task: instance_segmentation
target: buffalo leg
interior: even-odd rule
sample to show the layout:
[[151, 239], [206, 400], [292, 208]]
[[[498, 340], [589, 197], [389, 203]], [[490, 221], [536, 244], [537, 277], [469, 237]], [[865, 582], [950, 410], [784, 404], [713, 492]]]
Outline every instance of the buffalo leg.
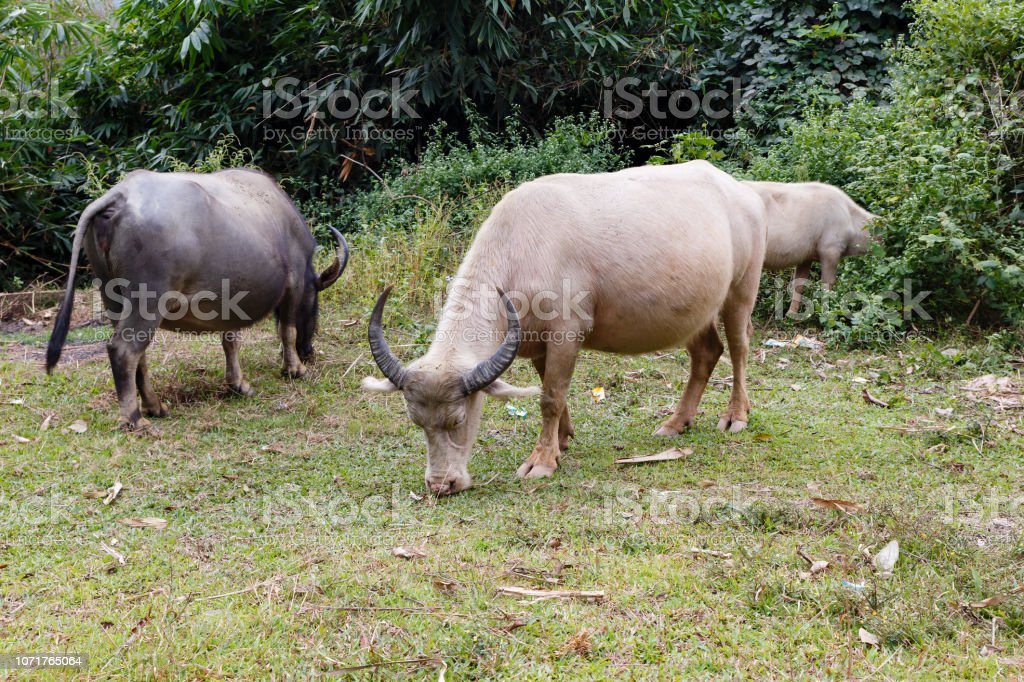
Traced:
[[297, 316], [299, 308], [299, 301], [295, 300], [295, 293], [289, 292], [279, 310], [279, 332], [282, 343], [283, 358], [284, 362], [283, 373], [293, 379], [300, 378], [305, 375], [306, 369], [300, 358], [296, 348], [297, 336]]
[[722, 314], [733, 372], [733, 384], [727, 413], [721, 417], [718, 426], [719, 430], [736, 433], [747, 427], [750, 405], [746, 385], [746, 370], [749, 348], [749, 324], [756, 294], [756, 287], [752, 293], [744, 292], [727, 301], [722, 310]]
[[687, 343], [687, 348], [691, 362], [690, 375], [683, 393], [674, 412], [654, 434], [662, 436], [674, 436], [691, 426], [697, 413], [699, 403], [714, 369], [724, 349], [714, 321]]
[[821, 277], [822, 285], [825, 290], [830, 291], [836, 280], [838, 264], [841, 257], [839, 253], [831, 252], [825, 252], [820, 254], [821, 270]]
[[140, 356], [136, 371], [136, 384], [142, 400], [142, 406], [144, 414], [151, 417], [161, 418], [167, 416], [167, 411], [160, 401], [158, 396], [153, 389], [149, 380], [146, 354], [145, 350]]
[[798, 265], [795, 270], [794, 278], [792, 282], [792, 300], [786, 316], [793, 316], [798, 314], [801, 308], [802, 296], [803, 291], [808, 279], [812, 262], [807, 261]]
[[[559, 422], [559, 448], [563, 451], [567, 450], [569, 446], [569, 440], [574, 437], [574, 433], [567, 405], [562, 412]], [[542, 381], [544, 378], [545, 356], [541, 356], [531, 360]]]
[[223, 332], [221, 336], [222, 345], [225, 355], [225, 380], [230, 390], [238, 395], [253, 396], [255, 392], [244, 378], [239, 364], [238, 355], [241, 343], [241, 333], [236, 331]]
[[[119, 404], [119, 423], [121, 427], [130, 430], [146, 426], [148, 422], [142, 416], [139, 406], [137, 381], [141, 362], [157, 325], [156, 320], [143, 320], [139, 315], [131, 315], [117, 324], [115, 331], [107, 347]], [[144, 364], [142, 373], [145, 374]]]
[[559, 427], [563, 414], [566, 410], [566, 400], [579, 346], [575, 344], [548, 342], [545, 354], [541, 402], [542, 426], [538, 440], [531, 454], [517, 471], [517, 476], [534, 477], [550, 476], [557, 468], [560, 455], [559, 438]]

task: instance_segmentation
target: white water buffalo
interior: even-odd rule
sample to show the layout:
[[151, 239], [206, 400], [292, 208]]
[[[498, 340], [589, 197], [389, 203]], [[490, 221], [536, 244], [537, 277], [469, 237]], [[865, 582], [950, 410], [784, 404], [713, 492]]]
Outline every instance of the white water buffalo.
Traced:
[[543, 422], [535, 448], [517, 472], [521, 477], [552, 475], [573, 431], [565, 403], [578, 351], [582, 348], [637, 355], [686, 343], [692, 363], [689, 381], [675, 410], [656, 433], [676, 436], [694, 420], [701, 395], [723, 350], [716, 328], [716, 315], [721, 314], [729, 343], [734, 379], [731, 398], [718, 428], [737, 432], [747, 425], [749, 405], [745, 382], [749, 319], [758, 288], [765, 244], [764, 205], [755, 192], [704, 161], [673, 166], [647, 167], [595, 175], [553, 175], [529, 182], [505, 195], [482, 226], [459, 269], [430, 348], [424, 356], [406, 366], [390, 351], [380, 327], [388, 289], [378, 299], [368, 327], [372, 355], [386, 379], [364, 378], [364, 390], [403, 392], [411, 419], [424, 430], [427, 442], [426, 486], [435, 494], [449, 494], [469, 488], [468, 458], [479, 427], [484, 393], [504, 399], [538, 394], [538, 388], [516, 388], [498, 379], [518, 355], [531, 359], [543, 382], [540, 403]]
[[823, 287], [828, 290], [835, 283], [838, 264], [841, 258], [862, 255], [866, 252], [870, 236], [865, 227], [866, 223], [878, 217], [859, 206], [842, 190], [832, 185], [814, 182], [792, 183], [745, 181], [765, 201], [768, 226], [768, 236], [764, 267], [770, 270], [782, 270], [794, 267], [793, 298], [787, 314], [792, 315], [799, 311], [803, 289], [814, 261], [821, 262], [821, 276]]
[[239, 330], [275, 313], [283, 346], [284, 371], [293, 378], [305, 374], [304, 362], [313, 357], [312, 339], [317, 327], [319, 292], [338, 279], [348, 261], [348, 249], [341, 234], [330, 228], [339, 243], [339, 254], [324, 272], [317, 275], [311, 262], [316, 242], [291, 200], [271, 177], [255, 170], [233, 169], [210, 174], [134, 172], [84, 209], [75, 231], [67, 287], [48, 346], [46, 364], [48, 373], [57, 364], [68, 330], [73, 305], [75, 273], [82, 246], [101, 284], [100, 290], [108, 316], [115, 321], [115, 330], [108, 347], [123, 427], [136, 428], [146, 423], [138, 407], [137, 393], [141, 393], [143, 409], [148, 416], [166, 416], [166, 411], [148, 381], [145, 351], [158, 328], [195, 333], [220, 333], [226, 358], [226, 382], [234, 392], [253, 395], [238, 363]]

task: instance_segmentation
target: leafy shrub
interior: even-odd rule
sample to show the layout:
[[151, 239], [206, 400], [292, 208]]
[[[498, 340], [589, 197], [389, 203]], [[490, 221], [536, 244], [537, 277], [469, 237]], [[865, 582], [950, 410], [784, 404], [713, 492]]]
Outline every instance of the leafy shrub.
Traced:
[[559, 118], [542, 138], [535, 138], [512, 116], [501, 131], [489, 132], [480, 118], [472, 119], [468, 144], [461, 141], [439, 124], [417, 164], [397, 160], [371, 190], [349, 195], [337, 217], [348, 231], [368, 230], [374, 233], [409, 230], [425, 206], [435, 210], [439, 204], [450, 204], [450, 212], [446, 220], [452, 230], [462, 234], [471, 233], [493, 204], [495, 195], [533, 178], [554, 173], [589, 173], [616, 170], [625, 166], [627, 159], [614, 148], [614, 127], [594, 116]]
[[932, 291], [922, 306], [938, 318], [1017, 324], [1024, 322], [1024, 213], [1019, 202], [1024, 189], [1024, 113], [1011, 94], [1020, 87], [1024, 61], [1024, 7], [1011, 0], [918, 0], [910, 4], [916, 15], [910, 38], [896, 47], [891, 86], [884, 95], [892, 104], [881, 106], [862, 101], [840, 108], [812, 111], [805, 121], [793, 127], [790, 137], [750, 168], [754, 177], [786, 181], [819, 180], [843, 186], [853, 197], [884, 217], [877, 229], [884, 242], [884, 254], [879, 250], [844, 265], [838, 291], [869, 298], [859, 314], [844, 306], [819, 310], [826, 328], [844, 339], [861, 342], [908, 327], [913, 322], [904, 318], [902, 293], [906, 284], [916, 292]]
[[[448, 120], [452, 131], [463, 135], [468, 129], [468, 101], [491, 123], [499, 122], [514, 110], [535, 130], [543, 130], [555, 117], [575, 112], [599, 99], [605, 77], [637, 76], [642, 80], [682, 83], [692, 68], [691, 55], [702, 40], [710, 40], [721, 2], [706, 6], [666, 1], [562, 0], [552, 3], [395, 0], [195, 0], [125, 0], [115, 12], [116, 22], [102, 26], [96, 48], [70, 61], [65, 76], [75, 84], [85, 130], [100, 141], [137, 150], [141, 166], [170, 154], [192, 163], [204, 146], [229, 133], [253, 150], [264, 167], [309, 181], [330, 174], [346, 179], [354, 166], [345, 157], [375, 166], [390, 153], [411, 153], [422, 140], [426, 121]], [[347, 98], [332, 108], [331, 97], [344, 92], [361, 96], [383, 91], [387, 96], [368, 105], [365, 100], [349, 114]], [[396, 87], [413, 98], [400, 108], [390, 95]]]
[[877, 2], [866, 0], [803, 0], [799, 2], [779, 2], [775, 0], [743, 0], [730, 4], [723, 26], [725, 30], [723, 43], [701, 67], [699, 78], [714, 83], [726, 83], [731, 78], [740, 78], [743, 88], [744, 105], [736, 114], [733, 122], [753, 134], [755, 138], [769, 142], [778, 141], [790, 122], [800, 118], [804, 109], [814, 101], [836, 104], [869, 94], [878, 93], [888, 82], [885, 44], [906, 29], [906, 16], [900, 0]]
[[657, 152], [648, 159], [647, 163], [651, 165], [662, 165], [668, 163], [682, 163], [692, 160], [706, 160], [710, 162], [719, 162], [725, 158], [725, 153], [717, 149], [715, 140], [704, 131], [694, 131], [673, 134], [672, 141], [650, 146]]
[[51, 2], [24, 2], [0, 8], [0, 290], [17, 288], [34, 279], [41, 270], [56, 268], [52, 257], [68, 246], [64, 237], [52, 228], [53, 222], [61, 222], [73, 209], [73, 189], [81, 179], [81, 169], [74, 164], [66, 168], [54, 158], [82, 138], [65, 97], [71, 95], [66, 83], [50, 79], [59, 66], [59, 59], [74, 47], [88, 43], [91, 35], [90, 25], [71, 2], [56, 0]]

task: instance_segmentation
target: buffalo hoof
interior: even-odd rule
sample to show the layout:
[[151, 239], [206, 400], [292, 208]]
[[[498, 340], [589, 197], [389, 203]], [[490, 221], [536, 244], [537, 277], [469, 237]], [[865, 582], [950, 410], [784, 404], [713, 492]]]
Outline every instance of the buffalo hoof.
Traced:
[[147, 419], [136, 413], [135, 417], [131, 419], [122, 417], [119, 420], [118, 425], [120, 429], [127, 432], [140, 431], [150, 428], [151, 424]]
[[719, 420], [718, 429], [721, 431], [735, 434], [738, 433], [746, 428], [748, 422], [745, 420], [731, 420], [728, 416], [724, 416]]
[[671, 437], [681, 435], [682, 431], [671, 426], [667, 424], [663, 424], [652, 434], [656, 436]]
[[527, 461], [522, 464], [517, 471], [517, 476], [528, 478], [537, 478], [548, 477], [554, 474], [556, 467], [551, 465]]
[[169, 413], [167, 409], [160, 403], [155, 409], [151, 408], [144, 408], [144, 414], [149, 417], [158, 418], [162, 418], [167, 417]]
[[253, 397], [256, 393], [254, 389], [248, 383], [243, 381], [240, 384], [228, 386], [230, 392], [236, 395], [247, 397]]
[[298, 367], [292, 368], [286, 368], [282, 371], [284, 375], [291, 379], [301, 379], [306, 375], [307, 371], [304, 365], [299, 365]]

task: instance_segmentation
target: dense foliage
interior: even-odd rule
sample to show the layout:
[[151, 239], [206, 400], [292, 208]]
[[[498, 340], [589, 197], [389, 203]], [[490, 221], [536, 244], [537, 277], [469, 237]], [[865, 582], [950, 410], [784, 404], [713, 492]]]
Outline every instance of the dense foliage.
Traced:
[[729, 5], [722, 44], [700, 67], [699, 76], [706, 81], [724, 83], [736, 78], [742, 84], [743, 104], [738, 107], [732, 122], [766, 142], [775, 142], [792, 121], [800, 117], [804, 109], [813, 102], [836, 104], [877, 94], [888, 82], [885, 45], [906, 29], [907, 20], [902, 1], [894, 0], [879, 2], [867, 0], [815, 0], [793, 3], [782, 3], [772, 0], [743, 0]]
[[58, 2], [27, 2], [0, 10], [0, 290], [20, 286], [31, 274], [49, 266], [51, 256], [66, 250], [69, 244], [63, 231], [54, 228], [66, 223], [79, 207], [74, 192], [82, 177], [69, 167], [66, 173], [57, 172], [55, 158], [68, 153], [77, 134], [70, 128], [75, 113], [68, 101], [71, 93], [59, 77], [60, 60], [71, 48], [87, 44], [92, 34], [92, 25], [78, 17], [71, 6]]
[[551, 3], [382, 1], [339, 2], [335, 0], [242, 0], [236, 1], [128, 0], [116, 11], [117, 22], [104, 30], [97, 49], [68, 64], [77, 82], [83, 128], [98, 138], [145, 151], [151, 165], [169, 153], [180, 158], [198, 157], [203, 147], [227, 132], [255, 151], [264, 165], [310, 180], [340, 170], [346, 177], [354, 168], [340, 154], [371, 163], [389, 151], [413, 152], [435, 119], [447, 119], [457, 131], [467, 128], [466, 102], [491, 123], [499, 123], [515, 106], [522, 119], [539, 131], [553, 118], [595, 106], [605, 77], [637, 76], [679, 86], [692, 67], [692, 53], [704, 37], [714, 11], [676, 2], [563, 0]]
[[593, 116], [557, 119], [542, 138], [535, 138], [511, 118], [508, 126], [499, 132], [489, 132], [479, 120], [471, 123], [468, 144], [439, 125], [417, 163], [400, 160], [392, 163], [379, 183], [370, 190], [349, 195], [340, 213], [345, 229], [384, 232], [411, 229], [423, 204], [450, 204], [449, 221], [451, 228], [464, 234], [476, 226], [471, 223], [480, 211], [477, 200], [492, 201], [493, 190], [508, 190], [523, 182], [544, 175], [566, 172], [589, 173], [617, 170], [625, 166], [626, 158], [616, 150], [612, 135], [614, 127]]
[[[917, 0], [906, 2], [742, 0], [736, 3], [682, 3], [665, 0], [582, 0], [431, 3], [419, 0], [125, 0], [108, 21], [85, 15], [69, 0], [27, 2], [0, 10], [0, 71], [4, 134], [0, 142], [0, 288], [16, 288], [42, 273], [59, 274], [74, 219], [88, 198], [132, 168], [216, 167], [236, 155], [277, 174], [316, 225], [330, 222], [369, 235], [412, 230], [422, 214], [441, 215], [450, 234], [467, 234], [501, 190], [543, 173], [612, 170], [632, 159], [671, 163], [702, 157], [755, 177], [834, 182], [884, 218], [876, 228], [883, 239], [870, 256], [846, 263], [837, 296], [819, 305], [817, 316], [830, 331], [852, 341], [867, 341], [923, 322], [900, 317], [905, 301], [886, 292], [932, 290], [925, 309], [941, 319], [1020, 323], [1024, 290], [1021, 194], [1024, 49], [1022, 8], [1009, 0]], [[634, 94], [653, 84], [667, 91], [741, 88], [727, 117], [672, 118], [657, 113], [652, 99], [635, 116], [607, 119], [610, 88], [635, 77]], [[640, 126], [659, 135], [639, 141], [624, 134]]]
[[897, 47], [885, 106], [861, 102], [845, 107], [816, 111], [794, 129], [790, 137], [752, 167], [755, 176], [788, 181], [817, 179], [839, 185], [884, 218], [876, 229], [885, 244], [869, 256], [847, 263], [838, 301], [821, 312], [823, 322], [844, 337], [871, 342], [877, 334], [927, 323], [919, 317], [904, 318], [904, 289], [932, 292], [921, 306], [932, 315], [961, 321], [973, 312], [973, 320], [1024, 324], [1024, 206], [1024, 110], [1021, 89], [1024, 70], [1024, 7], [1013, 0], [918, 0], [911, 4], [916, 17], [910, 37]]

